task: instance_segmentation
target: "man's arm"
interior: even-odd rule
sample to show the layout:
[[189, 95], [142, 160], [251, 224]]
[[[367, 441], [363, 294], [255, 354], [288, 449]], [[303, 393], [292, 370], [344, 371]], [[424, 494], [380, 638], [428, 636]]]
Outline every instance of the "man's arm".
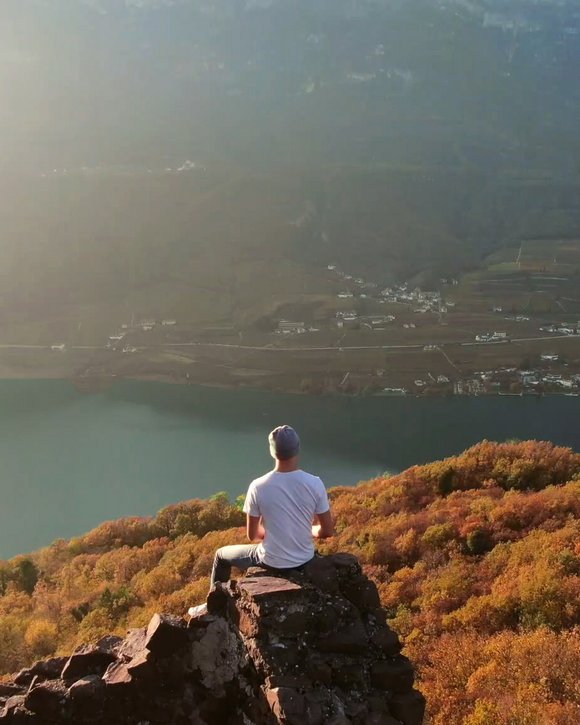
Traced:
[[314, 519], [318, 521], [318, 523], [312, 526], [312, 534], [315, 539], [323, 539], [332, 537], [334, 533], [334, 526], [330, 510], [329, 510], [321, 514], [317, 514]]
[[247, 514], [247, 537], [251, 542], [264, 540], [265, 534], [265, 530], [261, 522], [261, 516], [252, 516], [249, 514]]

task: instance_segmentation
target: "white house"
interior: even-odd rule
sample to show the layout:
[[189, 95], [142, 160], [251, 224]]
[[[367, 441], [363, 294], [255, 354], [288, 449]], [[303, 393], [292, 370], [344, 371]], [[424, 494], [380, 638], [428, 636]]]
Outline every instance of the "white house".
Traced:
[[282, 320], [279, 321], [278, 328], [278, 332], [284, 334], [300, 334], [306, 332], [305, 322], [297, 322]]

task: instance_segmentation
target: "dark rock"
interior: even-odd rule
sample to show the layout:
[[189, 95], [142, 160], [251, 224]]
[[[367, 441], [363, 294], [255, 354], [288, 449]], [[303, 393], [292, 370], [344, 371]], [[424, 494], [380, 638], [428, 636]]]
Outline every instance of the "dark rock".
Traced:
[[5, 706], [0, 712], [0, 723], [6, 723], [6, 725], [54, 725], [48, 720], [40, 717], [26, 709], [22, 696], [14, 696], [6, 702]]
[[[272, 570], [259, 566], [251, 567], [245, 571], [245, 578], [254, 578], [264, 576], [272, 576]], [[231, 584], [239, 585], [239, 582], [235, 581], [232, 581]]]
[[266, 687], [272, 689], [281, 687], [298, 689], [303, 688], [307, 688], [312, 685], [311, 680], [305, 675], [299, 675], [295, 676], [291, 675], [274, 675], [266, 678]]
[[364, 687], [366, 679], [366, 673], [360, 664], [343, 664], [333, 668], [332, 673], [333, 671], [332, 679], [341, 689], [348, 690]]
[[111, 662], [116, 659], [114, 654], [104, 651], [93, 645], [79, 647], [68, 660], [63, 668], [61, 676], [63, 680], [75, 680], [88, 675], [95, 674], [99, 675], [103, 673]]
[[387, 619], [386, 612], [382, 609], [375, 611], [368, 615], [368, 620], [379, 625], [381, 627], [387, 627]]
[[74, 682], [70, 687], [67, 694], [73, 702], [79, 702], [93, 699], [104, 688], [104, 683], [101, 677], [97, 675], [88, 675]]
[[302, 672], [304, 657], [304, 652], [300, 646], [293, 642], [284, 642], [268, 647], [268, 645], [262, 644], [263, 654], [270, 664], [270, 668], [268, 674], [273, 675]]
[[216, 621], [225, 619], [223, 617], [215, 616], [217, 615], [206, 614], [191, 619], [187, 624], [188, 635], [190, 641], [197, 641], [203, 636], [209, 625]]
[[242, 596], [254, 600], [259, 600], [265, 597], [271, 598], [275, 596], [279, 599], [281, 598], [285, 600], [296, 595], [303, 590], [300, 585], [283, 578], [268, 576], [263, 576], [259, 577], [247, 577], [237, 585]]
[[384, 692], [379, 693], [371, 694], [366, 698], [371, 712], [387, 713], [390, 711], [388, 704], [390, 697]]
[[425, 699], [421, 693], [416, 690], [402, 694], [395, 694], [392, 698], [390, 705], [391, 712], [395, 718], [405, 725], [422, 725], [425, 711]]
[[382, 628], [376, 631], [371, 637], [372, 644], [382, 651], [384, 654], [393, 656], [399, 653], [401, 649], [401, 644], [397, 635], [394, 631], [387, 627], [388, 628]]
[[138, 653], [144, 649], [146, 645], [147, 630], [145, 627], [141, 628], [129, 630], [127, 637], [122, 642], [117, 649], [117, 654], [119, 658], [126, 659], [131, 659]]
[[45, 717], [49, 715], [53, 716], [59, 711], [61, 704], [65, 697], [67, 689], [65, 684], [60, 680], [51, 680], [39, 684], [32, 687], [25, 697], [24, 704], [27, 709], [35, 713], [41, 714]]
[[229, 717], [232, 713], [232, 709], [231, 704], [224, 699], [209, 698], [199, 705], [199, 714], [203, 722], [209, 725], [223, 725], [228, 722]]
[[142, 680], [151, 679], [155, 676], [154, 657], [150, 650], [144, 649], [133, 657], [127, 665], [127, 670], [131, 677]]
[[117, 655], [117, 651], [124, 640], [120, 637], [113, 635], [108, 635], [103, 637], [96, 643], [96, 647], [100, 650], [106, 652]]
[[412, 689], [414, 678], [414, 671], [412, 666], [408, 659], [400, 655], [389, 660], [379, 661], [373, 665], [371, 675], [371, 681], [374, 687], [397, 693], [403, 693]]
[[231, 596], [227, 588], [224, 584], [218, 582], [208, 595], [207, 600], [207, 609], [209, 614], [225, 617], [228, 615], [229, 606], [231, 601]]
[[311, 659], [307, 666], [307, 672], [314, 684], [319, 683], [330, 687], [332, 680], [332, 669], [326, 662], [314, 660]]
[[290, 642], [282, 642], [271, 645], [255, 639], [247, 639], [245, 643], [246, 650], [254, 666], [264, 680], [267, 676], [292, 674], [303, 671], [304, 653], [296, 643]]
[[360, 697], [346, 697], [344, 702], [345, 706], [345, 714], [357, 723], [364, 721], [365, 717], [368, 713], [368, 705], [366, 701], [361, 701]]
[[346, 553], [336, 553], [327, 557], [340, 572], [344, 574], [359, 574], [363, 571], [358, 560], [354, 555]]
[[238, 629], [243, 636], [249, 638], [255, 638], [259, 632], [259, 624], [256, 617], [250, 612], [242, 609], [239, 613], [239, 616], [237, 624]]
[[367, 634], [361, 622], [359, 621], [341, 630], [330, 633], [321, 638], [318, 644], [319, 649], [324, 652], [331, 652], [349, 654], [355, 655], [368, 653], [369, 643]]
[[317, 628], [316, 623], [317, 618], [307, 607], [295, 608], [293, 612], [288, 610], [273, 617], [265, 618], [263, 628], [268, 631], [287, 637], [293, 637], [307, 632]]
[[304, 719], [303, 721], [304, 725], [322, 725], [324, 721], [324, 713], [323, 706], [317, 697], [316, 693], [308, 692], [305, 697], [306, 703], [306, 709]]
[[45, 719], [30, 712], [22, 704], [22, 706], [15, 708], [9, 713], [0, 713], [0, 723], [6, 723], [6, 725], [52, 725], [52, 723], [48, 723]]
[[305, 717], [306, 713], [306, 702], [304, 696], [299, 693], [294, 689], [285, 687], [279, 687], [270, 690], [266, 690], [266, 698], [272, 712], [279, 722], [286, 723], [289, 725], [306, 725]]
[[26, 668], [20, 671], [13, 680], [16, 685], [29, 686], [35, 677], [40, 681], [59, 678], [64, 667], [68, 659], [67, 657], [56, 657], [34, 663], [30, 668]]
[[0, 697], [3, 697], [7, 698], [16, 695], [22, 694], [22, 688], [14, 684], [4, 683], [0, 683]]
[[342, 591], [346, 598], [360, 611], [364, 613], [373, 613], [381, 609], [380, 597], [376, 585], [361, 575], [361, 577], [355, 580], [347, 586], [343, 587]]
[[364, 721], [364, 725], [401, 725], [400, 721], [387, 713], [372, 712], [366, 716]]
[[304, 574], [307, 580], [322, 591], [333, 594], [339, 592], [339, 582], [336, 568], [333, 563], [331, 557], [315, 556], [304, 568]]
[[103, 682], [108, 686], [120, 686], [129, 685], [133, 680], [132, 676], [128, 669], [127, 664], [123, 662], [114, 662], [110, 664], [102, 678]]
[[25, 695], [16, 695], [8, 698], [5, 703], [3, 712], [4, 716], [7, 716], [13, 712], [17, 708], [24, 707], [25, 699]]
[[155, 614], [148, 625], [145, 641], [145, 647], [157, 656], [162, 657], [168, 656], [177, 651], [181, 650], [188, 642], [188, 636], [186, 624], [182, 618], [168, 615]]

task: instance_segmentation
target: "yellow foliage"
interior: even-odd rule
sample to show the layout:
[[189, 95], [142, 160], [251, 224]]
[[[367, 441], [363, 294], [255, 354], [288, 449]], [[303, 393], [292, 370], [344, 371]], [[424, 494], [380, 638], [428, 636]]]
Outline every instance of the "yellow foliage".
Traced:
[[56, 649], [58, 641], [58, 628], [56, 623], [43, 619], [32, 620], [27, 627], [24, 637], [25, 642], [34, 657], [39, 658], [45, 657], [54, 653]]
[[23, 666], [27, 660], [27, 653], [25, 648], [24, 637], [25, 626], [19, 616], [0, 616], [0, 671], [5, 672], [13, 672]]
[[94, 642], [104, 636], [114, 632], [115, 624], [107, 612], [102, 609], [95, 609], [88, 614], [81, 622], [77, 632], [76, 645]]
[[[321, 554], [347, 550], [359, 558], [367, 575], [374, 579], [391, 624], [405, 640], [405, 651], [418, 669], [418, 685], [427, 697], [431, 725], [570, 725], [579, 721], [580, 688], [576, 674], [580, 667], [580, 454], [542, 442], [496, 444], [485, 441], [457, 456], [349, 488], [344, 486], [329, 492], [336, 523], [336, 537], [317, 544]], [[64, 654], [77, 644], [146, 624], [155, 610], [180, 614], [205, 599], [215, 549], [245, 540], [242, 513], [221, 494], [208, 501], [193, 500], [166, 507], [155, 517], [122, 519], [104, 524], [70, 542], [58, 541], [32, 556], [0, 563], [0, 675], [54, 650]]]

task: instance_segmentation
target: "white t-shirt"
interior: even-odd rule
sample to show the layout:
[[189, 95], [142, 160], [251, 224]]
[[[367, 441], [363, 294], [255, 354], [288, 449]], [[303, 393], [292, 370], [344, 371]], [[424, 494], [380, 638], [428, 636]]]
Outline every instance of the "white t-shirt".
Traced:
[[263, 563], [274, 568], [290, 568], [304, 564], [314, 556], [314, 547], [312, 533], [313, 518], [315, 514], [321, 514], [329, 511], [329, 503], [325, 487], [321, 479], [301, 470], [289, 472], [280, 472], [272, 471], [255, 480], [250, 484], [243, 509], [245, 513], [255, 517], [261, 516], [266, 533], [264, 540], [258, 546], [257, 553]]

